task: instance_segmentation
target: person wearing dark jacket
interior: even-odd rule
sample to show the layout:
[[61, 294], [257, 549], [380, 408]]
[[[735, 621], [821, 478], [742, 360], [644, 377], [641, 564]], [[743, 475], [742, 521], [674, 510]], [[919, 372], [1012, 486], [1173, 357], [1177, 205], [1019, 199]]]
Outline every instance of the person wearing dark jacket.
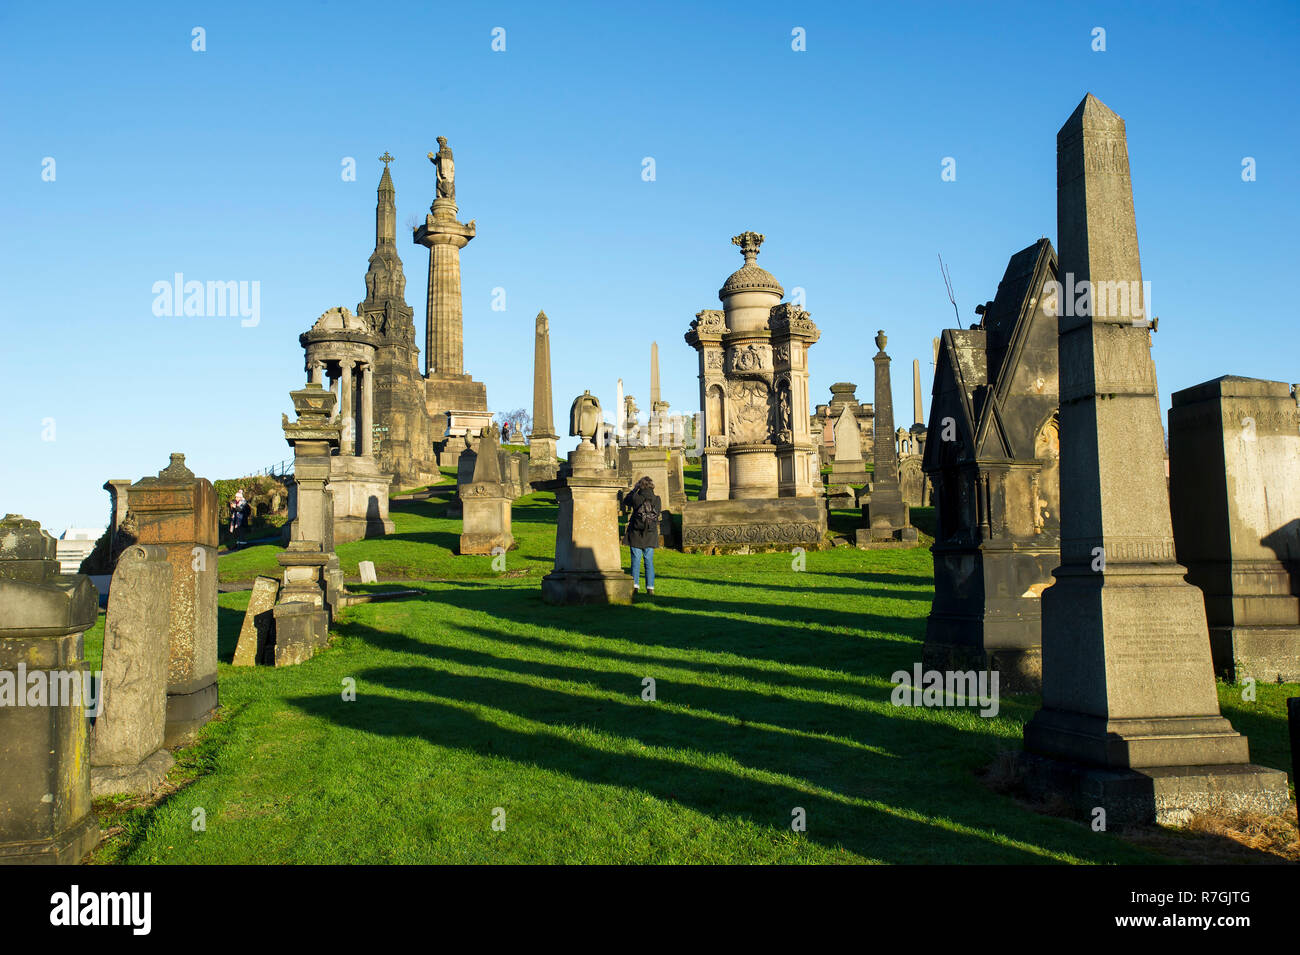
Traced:
[[632, 573], [634, 584], [634, 596], [639, 592], [643, 561], [645, 570], [646, 594], [653, 599], [654, 592], [654, 571], [653, 554], [659, 540], [660, 528], [661, 500], [656, 494], [652, 479], [648, 476], [643, 476], [623, 499], [622, 506], [631, 510], [627, 525], [626, 537], [632, 556]]

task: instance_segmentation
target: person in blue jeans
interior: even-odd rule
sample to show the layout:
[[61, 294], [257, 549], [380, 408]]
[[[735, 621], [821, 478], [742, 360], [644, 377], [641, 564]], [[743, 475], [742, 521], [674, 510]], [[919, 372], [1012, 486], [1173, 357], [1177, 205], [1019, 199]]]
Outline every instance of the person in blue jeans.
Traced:
[[622, 505], [631, 511], [627, 525], [626, 537], [632, 556], [632, 573], [634, 584], [633, 597], [640, 592], [643, 563], [647, 597], [653, 598], [655, 581], [654, 575], [653, 552], [659, 541], [661, 502], [655, 491], [652, 479], [648, 476], [643, 476], [623, 499]]

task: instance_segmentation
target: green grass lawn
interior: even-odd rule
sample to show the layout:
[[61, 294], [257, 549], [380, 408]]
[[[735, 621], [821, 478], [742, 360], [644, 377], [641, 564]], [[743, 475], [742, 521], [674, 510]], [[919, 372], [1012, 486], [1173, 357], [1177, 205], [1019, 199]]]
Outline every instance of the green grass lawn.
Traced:
[[[513, 528], [520, 545], [497, 574], [489, 557], [454, 556], [460, 524], [443, 516], [446, 494], [393, 505], [394, 535], [337, 548], [346, 574], [362, 559], [374, 560], [381, 577], [414, 579], [418, 597], [347, 608], [335, 622], [333, 645], [302, 665], [282, 669], [229, 667], [248, 592], [220, 596], [220, 714], [170, 775], [180, 788], [154, 807], [100, 800], [102, 821], [119, 828], [97, 853], [96, 861], [139, 863], [479, 862], [1124, 863], [1169, 861], [1158, 849], [1031, 810], [983, 785], [978, 774], [1003, 751], [1016, 750], [1036, 697], [1005, 697], [995, 720], [964, 709], [902, 709], [890, 705], [890, 675], [917, 660], [933, 587], [929, 549], [864, 552], [845, 547], [807, 554], [802, 572], [783, 554], [723, 557], [656, 551], [657, 600], [628, 607], [552, 607], [541, 602], [540, 579], [552, 567], [555, 503], [548, 493], [516, 501]], [[1221, 686], [1225, 715], [1251, 737], [1255, 761], [1289, 769], [1283, 702], [1297, 687], [1260, 687], [1258, 702], [1244, 703], [1237, 688]], [[276, 571], [274, 547], [252, 547], [221, 559], [221, 579], [229, 583]], [[795, 810], [806, 813], [806, 832], [790, 829]], [[98, 656], [98, 629], [87, 636], [88, 656]], [[645, 679], [654, 679], [655, 702], [642, 699]], [[207, 816], [204, 832], [191, 826], [198, 808]], [[493, 829], [494, 811], [504, 810], [505, 831]], [[355, 682], [355, 701], [342, 698], [349, 681]]]

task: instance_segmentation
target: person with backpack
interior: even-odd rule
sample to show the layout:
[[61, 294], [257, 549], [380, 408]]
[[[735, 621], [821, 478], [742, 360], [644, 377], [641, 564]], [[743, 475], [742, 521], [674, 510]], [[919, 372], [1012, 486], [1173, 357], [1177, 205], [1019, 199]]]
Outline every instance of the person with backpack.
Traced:
[[632, 555], [632, 574], [634, 583], [633, 596], [639, 592], [643, 562], [645, 570], [646, 594], [652, 599], [654, 595], [654, 573], [653, 552], [659, 541], [660, 529], [661, 501], [655, 493], [653, 480], [648, 475], [642, 477], [623, 499], [622, 506], [630, 510], [626, 533], [626, 539]]

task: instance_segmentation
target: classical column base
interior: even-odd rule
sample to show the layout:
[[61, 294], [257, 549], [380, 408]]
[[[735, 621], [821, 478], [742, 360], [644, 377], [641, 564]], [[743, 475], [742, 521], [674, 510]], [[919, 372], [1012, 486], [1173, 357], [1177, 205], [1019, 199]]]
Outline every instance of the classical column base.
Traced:
[[101, 832], [97, 818], [88, 811], [84, 816], [71, 826], [48, 839], [0, 843], [0, 865], [46, 864], [51, 865], [76, 865], [82, 862], [88, 853], [98, 845]]

